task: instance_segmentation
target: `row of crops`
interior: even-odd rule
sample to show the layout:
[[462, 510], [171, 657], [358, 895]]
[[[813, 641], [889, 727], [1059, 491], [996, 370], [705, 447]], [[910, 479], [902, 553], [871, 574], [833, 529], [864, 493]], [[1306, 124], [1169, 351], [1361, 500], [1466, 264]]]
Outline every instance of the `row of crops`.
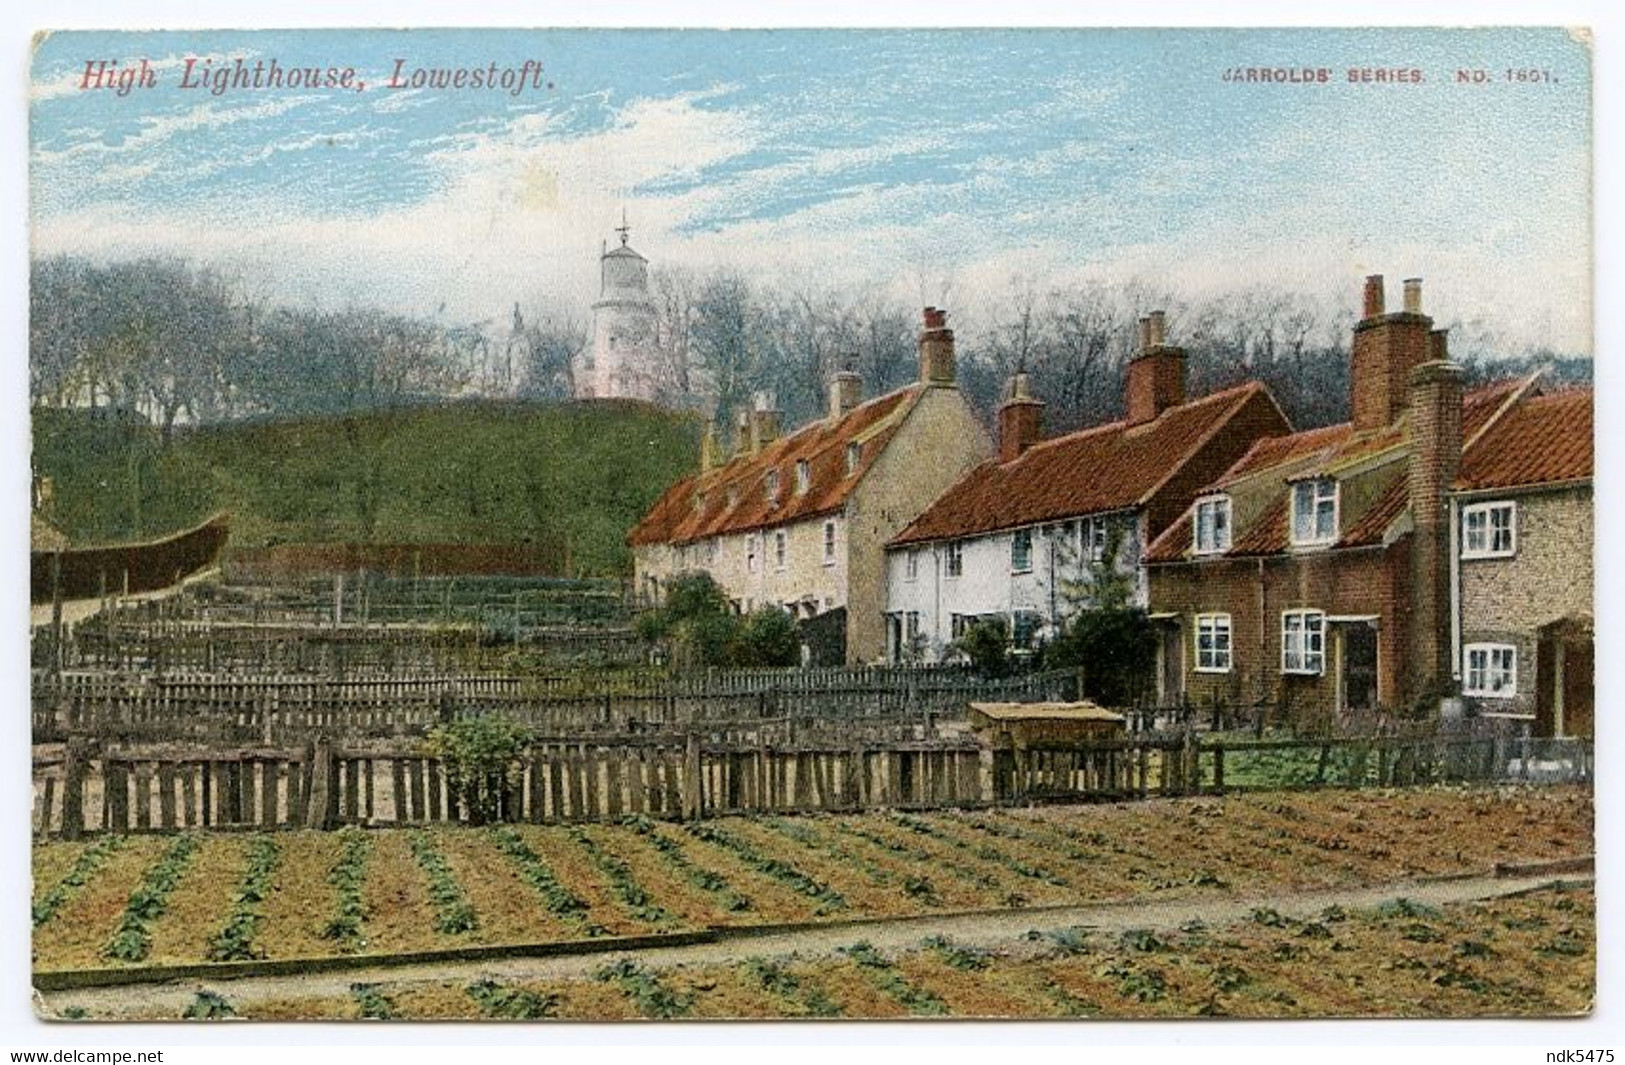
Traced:
[[461, 947], [652, 935], [712, 928], [903, 916], [1127, 899], [1219, 895], [1232, 891], [1382, 884], [1403, 876], [1487, 869], [1494, 862], [1589, 854], [1592, 816], [1589, 794], [1580, 788], [1445, 790], [1228, 797], [1142, 805], [1020, 811], [725, 818], [682, 825], [637, 817], [616, 824], [284, 833], [111, 836], [34, 848], [34, 968], [59, 970], [417, 952]]
[[[1175, 929], [1070, 927], [1033, 932], [990, 948], [930, 935], [900, 949], [882, 950], [860, 938], [833, 950], [656, 968], [630, 957], [613, 958], [570, 977], [355, 982], [336, 993], [295, 997], [241, 994], [229, 984], [113, 1008], [102, 1015], [154, 1019], [464, 1019], [469, 1020], [994, 1017], [1044, 1018], [1376, 1016], [1459, 1017], [1572, 1014], [1590, 1009], [1595, 995], [1595, 898], [1590, 888], [1556, 887], [1526, 896], [1436, 907], [1398, 897], [1365, 911], [1332, 906], [1294, 918], [1261, 907], [1239, 921], [1211, 927], [1195, 918]], [[57, 1016], [87, 1019], [98, 1015], [68, 996], [54, 1006]]]

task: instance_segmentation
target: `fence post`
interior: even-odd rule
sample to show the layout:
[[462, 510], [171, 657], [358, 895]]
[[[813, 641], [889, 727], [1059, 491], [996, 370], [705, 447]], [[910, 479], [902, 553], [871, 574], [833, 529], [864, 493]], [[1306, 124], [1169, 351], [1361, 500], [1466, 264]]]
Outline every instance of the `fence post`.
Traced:
[[1222, 794], [1225, 788], [1224, 775], [1224, 746], [1220, 744], [1210, 748], [1212, 752], [1214, 761], [1214, 778], [1213, 791], [1217, 794]]
[[701, 747], [698, 733], [691, 731], [687, 734], [682, 785], [682, 818], [690, 821], [699, 819], [703, 812]]
[[85, 764], [89, 753], [87, 743], [81, 738], [70, 738], [66, 746], [63, 780], [61, 837], [65, 840], [75, 840], [81, 838], [84, 832], [83, 800], [84, 792]]
[[315, 742], [310, 764], [309, 785], [304, 796], [305, 807], [304, 826], [308, 829], [324, 830], [329, 827], [328, 816], [330, 799], [329, 794], [330, 775], [332, 767], [332, 749], [325, 736], [319, 736]]

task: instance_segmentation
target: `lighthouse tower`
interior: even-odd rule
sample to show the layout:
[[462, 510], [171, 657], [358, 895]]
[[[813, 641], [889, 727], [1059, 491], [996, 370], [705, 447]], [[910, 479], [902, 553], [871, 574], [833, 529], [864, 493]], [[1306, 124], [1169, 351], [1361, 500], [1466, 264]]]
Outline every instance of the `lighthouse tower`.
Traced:
[[630, 398], [658, 402], [656, 309], [648, 291], [648, 261], [628, 245], [629, 229], [623, 213], [622, 225], [616, 228], [620, 244], [601, 253], [601, 293], [593, 307], [593, 337], [578, 363], [575, 377], [577, 398]]

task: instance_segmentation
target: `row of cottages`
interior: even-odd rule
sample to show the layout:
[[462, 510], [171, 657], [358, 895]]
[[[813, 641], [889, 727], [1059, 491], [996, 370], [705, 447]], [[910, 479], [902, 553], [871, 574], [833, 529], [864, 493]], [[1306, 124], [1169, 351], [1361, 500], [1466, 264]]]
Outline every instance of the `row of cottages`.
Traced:
[[780, 436], [778, 415], [762, 396], [738, 418], [732, 453], [724, 460], [709, 430], [699, 473], [672, 486], [630, 533], [636, 588], [646, 601], [659, 601], [672, 577], [697, 570], [709, 573], [741, 614], [765, 607], [785, 608], [802, 622], [812, 662], [871, 662], [884, 656], [885, 545], [963, 473], [987, 457], [992, 442], [958, 387], [954, 337], [943, 310], [927, 307], [918, 344], [919, 372], [917, 382], [864, 402], [860, 375], [843, 371], [831, 383], [827, 416], [787, 436]]
[[1185, 516], [1157, 538], [1146, 555], [1151, 615], [1163, 626], [1158, 680], [1161, 701], [1271, 706], [1285, 716], [1348, 722], [1379, 708], [1464, 709], [1538, 735], [1590, 735], [1592, 707], [1592, 392], [1584, 389], [1544, 394], [1538, 375], [1463, 392], [1463, 370], [1449, 359], [1446, 337], [1422, 311], [1420, 281], [1406, 281], [1403, 310], [1385, 314], [1382, 278], [1367, 278], [1362, 319], [1351, 344], [1351, 422], [1262, 440], [1197, 494]]
[[1043, 403], [1030, 395], [1026, 375], [1018, 371], [998, 412], [998, 452], [953, 484], [888, 546], [886, 581], [886, 650], [891, 661], [938, 661], [952, 654], [954, 644], [970, 625], [995, 619], [1003, 625], [1017, 651], [1028, 651], [1056, 636], [1068, 618], [1094, 602], [1108, 580], [1136, 606], [1148, 605], [1142, 550], [1182, 516], [1197, 490], [1239, 459], [1257, 440], [1291, 431], [1287, 420], [1265, 387], [1255, 382], [1187, 401], [1185, 351], [1166, 343], [1164, 315], [1156, 311], [1140, 323], [1140, 353], [1127, 364], [1125, 419], [1046, 440], [1042, 438]]

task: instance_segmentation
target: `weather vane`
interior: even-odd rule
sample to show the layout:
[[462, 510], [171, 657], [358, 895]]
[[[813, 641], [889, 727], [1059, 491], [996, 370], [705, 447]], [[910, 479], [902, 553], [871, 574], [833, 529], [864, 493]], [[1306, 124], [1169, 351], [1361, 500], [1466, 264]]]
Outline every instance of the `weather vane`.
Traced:
[[625, 208], [623, 206], [622, 219], [622, 224], [614, 230], [620, 234], [621, 247], [627, 246], [630, 227], [627, 221]]

